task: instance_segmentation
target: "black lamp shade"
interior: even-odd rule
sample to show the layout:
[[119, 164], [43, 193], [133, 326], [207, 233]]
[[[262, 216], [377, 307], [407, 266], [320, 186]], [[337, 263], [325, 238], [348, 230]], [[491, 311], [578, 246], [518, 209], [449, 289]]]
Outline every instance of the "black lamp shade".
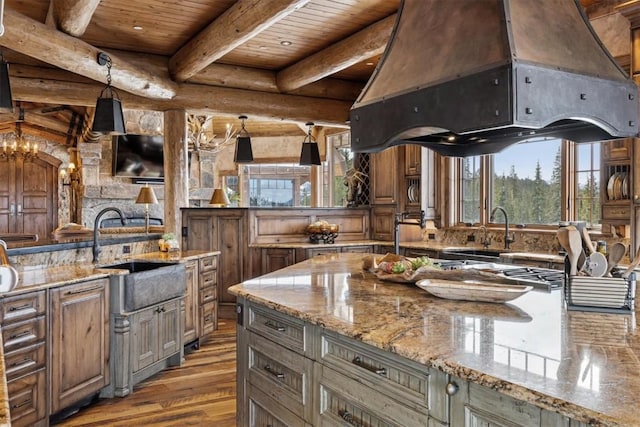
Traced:
[[9, 76], [8, 63], [2, 59], [0, 62], [0, 112], [13, 112], [13, 104]]
[[301, 154], [300, 159], [300, 165], [321, 165], [320, 155], [317, 143], [313, 142], [303, 142]]
[[99, 97], [97, 100], [92, 130], [103, 134], [116, 135], [122, 135], [126, 134], [124, 122], [123, 112], [120, 99], [109, 97]]
[[246, 163], [253, 162], [253, 156], [252, 151], [251, 138], [247, 136], [238, 136], [236, 140], [236, 144], [234, 158], [235, 163]]

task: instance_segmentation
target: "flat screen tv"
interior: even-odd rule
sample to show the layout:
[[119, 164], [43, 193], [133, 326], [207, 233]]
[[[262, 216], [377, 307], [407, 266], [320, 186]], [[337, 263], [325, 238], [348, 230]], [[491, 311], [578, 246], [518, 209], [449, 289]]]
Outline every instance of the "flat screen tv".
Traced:
[[113, 175], [116, 176], [138, 178], [154, 178], [159, 179], [164, 177], [163, 158], [163, 135], [145, 135], [127, 134], [113, 137]]

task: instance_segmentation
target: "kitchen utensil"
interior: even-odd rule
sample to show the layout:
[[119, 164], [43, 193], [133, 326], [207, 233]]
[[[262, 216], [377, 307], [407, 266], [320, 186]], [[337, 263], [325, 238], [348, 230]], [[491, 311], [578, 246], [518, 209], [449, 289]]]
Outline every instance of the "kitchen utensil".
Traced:
[[639, 248], [635, 256], [631, 262], [630, 263], [627, 269], [623, 272], [622, 277], [626, 279], [634, 270], [640, 263], [640, 248]]
[[607, 272], [608, 266], [607, 260], [604, 254], [595, 251], [587, 230], [586, 228], [582, 228], [581, 235], [582, 240], [587, 249], [586, 258], [584, 265], [584, 271], [589, 275], [595, 277], [602, 277]]
[[18, 272], [14, 268], [10, 266], [8, 258], [6, 254], [7, 248], [6, 243], [2, 240], [0, 240], [0, 246], [3, 246], [0, 250], [0, 293], [5, 292], [11, 291], [17, 285], [18, 281]]
[[582, 238], [580, 233], [575, 226], [570, 225], [559, 230], [558, 233], [566, 236], [563, 239], [567, 245], [565, 248], [570, 264], [570, 275], [576, 275], [578, 271], [577, 267], [580, 254], [582, 250]]
[[626, 252], [626, 247], [623, 243], [617, 242], [612, 244], [609, 251], [608, 258], [608, 266], [606, 274], [610, 276], [611, 272], [624, 256]]

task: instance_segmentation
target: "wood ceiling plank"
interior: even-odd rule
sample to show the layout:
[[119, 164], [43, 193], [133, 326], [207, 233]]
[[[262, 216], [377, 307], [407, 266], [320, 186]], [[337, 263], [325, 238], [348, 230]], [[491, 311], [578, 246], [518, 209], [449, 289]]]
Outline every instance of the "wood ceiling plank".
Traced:
[[196, 74], [208, 65], [243, 43], [308, 2], [310, 0], [265, 0], [258, 2], [254, 0], [240, 0], [229, 9], [176, 53], [169, 61], [169, 71], [176, 81], [184, 81]]
[[397, 16], [394, 14], [339, 42], [283, 70], [277, 74], [277, 84], [282, 92], [288, 92], [333, 74], [359, 62], [383, 53], [388, 41]]

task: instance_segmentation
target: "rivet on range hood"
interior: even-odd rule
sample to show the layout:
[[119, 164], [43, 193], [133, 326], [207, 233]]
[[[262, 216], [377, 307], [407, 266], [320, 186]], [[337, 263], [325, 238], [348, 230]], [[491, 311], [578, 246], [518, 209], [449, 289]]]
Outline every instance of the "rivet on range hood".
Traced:
[[593, 30], [578, 0], [402, 0], [393, 33], [379, 65], [351, 110], [351, 144], [354, 152], [377, 152], [391, 146], [410, 143], [424, 145], [444, 155], [459, 157], [495, 153], [512, 144], [536, 138], [559, 138], [587, 142], [638, 136], [638, 90], [636, 85], [616, 63]]

